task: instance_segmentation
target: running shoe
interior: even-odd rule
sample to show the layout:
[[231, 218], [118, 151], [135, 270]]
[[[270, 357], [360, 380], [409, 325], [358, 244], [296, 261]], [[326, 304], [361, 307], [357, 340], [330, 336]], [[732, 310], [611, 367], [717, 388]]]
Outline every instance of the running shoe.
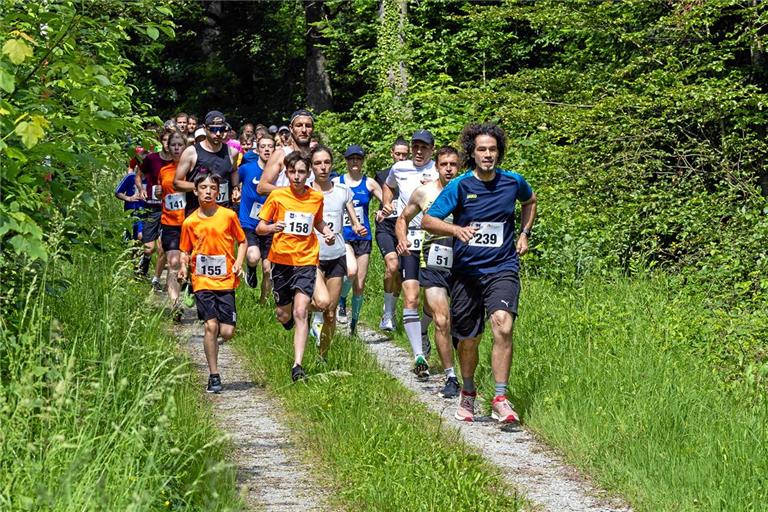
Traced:
[[163, 289], [159, 279], [156, 278], [158, 277], [153, 277], [151, 281], [151, 283], [152, 287], [155, 292], [159, 292], [163, 291]]
[[209, 393], [220, 393], [223, 387], [222, 384], [221, 379], [219, 374], [210, 374], [209, 377], [207, 386], [206, 391]]
[[258, 287], [258, 275], [257, 270], [250, 267], [246, 265], [246, 281], [249, 287], [254, 288]]
[[291, 373], [291, 378], [293, 382], [295, 382], [299, 380], [302, 380], [306, 378], [306, 374], [302, 366], [301, 365], [297, 365], [292, 368]]
[[492, 402], [492, 418], [502, 423], [519, 423], [519, 415], [515, 412], [510, 403], [505, 396], [496, 396]]
[[388, 315], [383, 315], [380, 324], [380, 330], [387, 332], [391, 332], [395, 330], [394, 323], [392, 317]]
[[414, 365], [413, 372], [419, 380], [425, 380], [430, 377], [429, 369], [429, 365], [426, 360], [424, 356], [421, 355], [416, 358]]
[[444, 388], [441, 390], [440, 395], [445, 399], [458, 397], [460, 392], [460, 387], [458, 381], [456, 377], [449, 377], [446, 381]]
[[426, 335], [426, 333], [422, 335], [422, 348], [425, 358], [429, 358], [430, 356], [432, 347], [431, 343], [427, 333]]
[[462, 390], [460, 393], [460, 398], [459, 405], [455, 414], [455, 418], [460, 421], [474, 422], [474, 407], [477, 394], [474, 392], [470, 393]]
[[342, 324], [346, 324], [348, 322], [346, 306], [341, 304], [339, 304], [337, 311], [337, 319], [338, 323]]
[[315, 340], [315, 344], [319, 347], [320, 343], [321, 333], [323, 325], [322, 323], [319, 324], [311, 321], [310, 333], [311, 337]]

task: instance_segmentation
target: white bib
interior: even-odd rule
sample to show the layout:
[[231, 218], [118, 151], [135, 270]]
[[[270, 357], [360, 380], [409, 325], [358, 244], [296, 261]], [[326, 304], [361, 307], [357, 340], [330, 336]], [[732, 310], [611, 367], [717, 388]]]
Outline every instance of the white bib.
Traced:
[[183, 192], [179, 192], [177, 193], [169, 194], [165, 196], [164, 200], [166, 209], [172, 211], [176, 211], [185, 209], [186, 205], [186, 194]]
[[398, 215], [398, 206], [399, 202], [397, 201], [396, 201], [392, 203], [393, 212], [387, 217], [390, 218], [396, 218]]
[[417, 251], [421, 250], [423, 235], [423, 230], [419, 229], [409, 228], [407, 234], [407, 239], [411, 244], [409, 250]]
[[209, 255], [197, 254], [195, 270], [196, 275], [212, 277], [225, 277], [227, 274], [227, 270], [226, 255]]
[[469, 224], [477, 230], [469, 243], [470, 246], [488, 247], [497, 248], [502, 246], [504, 239], [504, 223], [498, 222], [474, 222], [474, 223]]
[[329, 228], [334, 234], [339, 234], [341, 231], [340, 215], [339, 212], [329, 211], [325, 211], [323, 215], [323, 219], [326, 224]]
[[219, 192], [216, 198], [216, 202], [219, 203], [227, 202], [229, 199], [229, 183], [224, 182], [220, 184]]
[[153, 201], [158, 201], [161, 199], [162, 193], [162, 186], [160, 185], [153, 185], [152, 190], [152, 195], [150, 199], [155, 200]]
[[254, 219], [259, 219], [259, 213], [263, 206], [264, 205], [255, 201], [254, 200], [249, 216]]
[[[364, 210], [363, 207], [354, 207], [354, 211], [356, 216], [359, 223], [362, 223], [362, 219], [364, 214]], [[343, 215], [344, 219], [343, 220], [345, 227], [351, 227], [352, 225], [351, 220], [345, 208]]]
[[453, 248], [448, 246], [438, 245], [431, 245], [429, 251], [427, 262], [427, 267], [443, 270], [452, 268], [453, 260]]
[[300, 236], [307, 236], [312, 233], [313, 215], [310, 213], [288, 211], [285, 215], [285, 227], [283, 232], [287, 234], [292, 234]]

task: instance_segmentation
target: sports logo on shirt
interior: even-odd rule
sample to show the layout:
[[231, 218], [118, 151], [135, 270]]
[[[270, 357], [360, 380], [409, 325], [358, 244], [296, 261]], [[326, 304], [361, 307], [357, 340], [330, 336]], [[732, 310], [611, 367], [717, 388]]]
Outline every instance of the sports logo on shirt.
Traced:
[[467, 194], [467, 198], [468, 200], [472, 200], [477, 199], [477, 194], [473, 193], [469, 193], [471, 194]]

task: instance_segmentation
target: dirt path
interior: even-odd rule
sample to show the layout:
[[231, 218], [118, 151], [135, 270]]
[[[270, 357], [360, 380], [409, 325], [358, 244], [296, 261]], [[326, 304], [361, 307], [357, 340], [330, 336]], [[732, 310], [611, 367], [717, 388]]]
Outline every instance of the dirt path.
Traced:
[[[278, 419], [282, 409], [280, 403], [268, 396], [264, 389], [256, 387], [229, 344], [220, 347], [219, 365], [224, 387], [222, 394], [206, 394], [213, 407], [215, 419], [220, 427], [227, 432], [235, 448], [232, 458], [237, 468], [237, 476], [241, 494], [250, 510], [283, 511], [304, 511], [327, 510], [326, 493], [315, 482], [301, 452], [294, 444], [290, 432]], [[207, 381], [208, 371], [202, 344], [203, 326], [196, 321], [194, 311], [187, 309], [182, 327], [177, 332], [180, 340], [188, 351], [194, 366], [199, 370], [201, 390]]]
[[631, 511], [630, 507], [608, 496], [593, 485], [575, 469], [566, 464], [548, 448], [524, 428], [501, 429], [496, 421], [488, 417], [476, 418], [474, 423], [457, 422], [453, 417], [458, 399], [447, 400], [437, 395], [444, 382], [443, 374], [433, 376], [426, 382], [419, 382], [411, 372], [412, 358], [407, 351], [397, 346], [383, 334], [366, 328], [359, 328], [360, 336], [378, 360], [380, 365], [416, 394], [418, 399], [443, 418], [447, 424], [456, 428], [464, 440], [500, 469], [507, 482], [544, 510], [556, 512], [577, 511]]

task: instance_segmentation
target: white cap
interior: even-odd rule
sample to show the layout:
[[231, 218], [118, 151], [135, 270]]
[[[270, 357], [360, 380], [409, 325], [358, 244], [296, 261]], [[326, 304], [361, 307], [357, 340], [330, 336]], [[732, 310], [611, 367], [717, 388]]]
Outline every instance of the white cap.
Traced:
[[194, 138], [196, 139], [201, 136], [206, 137], [206, 132], [204, 128], [199, 128], [195, 130], [194, 134]]

